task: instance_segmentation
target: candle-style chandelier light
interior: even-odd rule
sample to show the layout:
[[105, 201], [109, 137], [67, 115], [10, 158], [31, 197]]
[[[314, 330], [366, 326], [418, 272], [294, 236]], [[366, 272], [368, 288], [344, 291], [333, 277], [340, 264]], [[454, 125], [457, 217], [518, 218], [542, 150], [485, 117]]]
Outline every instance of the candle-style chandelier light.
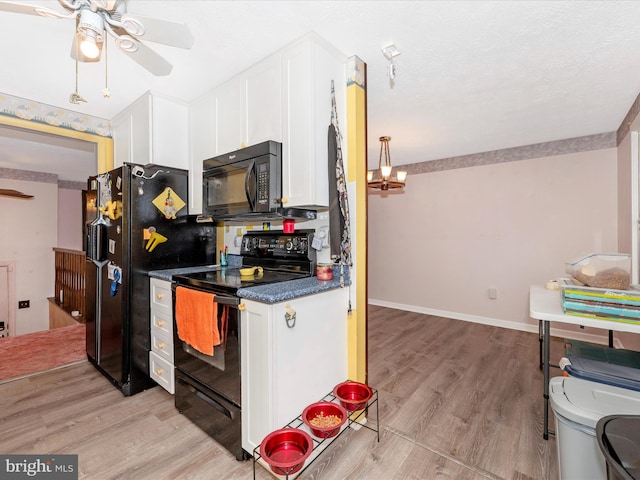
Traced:
[[391, 189], [404, 188], [407, 175], [407, 171], [397, 171], [396, 176], [392, 175], [392, 169], [389, 150], [389, 142], [392, 138], [388, 136], [383, 136], [379, 138], [381, 144], [378, 170], [369, 170], [367, 173], [368, 188], [378, 189], [384, 191]]

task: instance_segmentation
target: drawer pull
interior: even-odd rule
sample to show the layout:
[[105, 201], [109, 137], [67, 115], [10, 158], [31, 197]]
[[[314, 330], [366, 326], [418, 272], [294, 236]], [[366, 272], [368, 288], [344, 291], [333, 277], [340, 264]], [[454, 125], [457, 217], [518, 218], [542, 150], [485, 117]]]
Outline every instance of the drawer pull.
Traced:
[[163, 327], [164, 325], [164, 321], [157, 321], [157, 326], [159, 327]]
[[161, 350], [164, 349], [165, 345], [164, 343], [158, 343], [157, 347]]
[[156, 296], [158, 300], [162, 299], [164, 295], [162, 293], [158, 293]]
[[155, 370], [155, 373], [159, 376], [160, 376], [164, 373], [163, 369], [159, 368]]

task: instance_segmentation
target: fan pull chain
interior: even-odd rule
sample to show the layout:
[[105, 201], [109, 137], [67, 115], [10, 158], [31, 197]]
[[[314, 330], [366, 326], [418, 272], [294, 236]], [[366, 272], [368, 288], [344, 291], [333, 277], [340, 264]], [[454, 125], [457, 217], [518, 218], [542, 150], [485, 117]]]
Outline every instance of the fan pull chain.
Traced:
[[69, 99], [70, 103], [77, 104], [82, 101], [83, 103], [88, 101], [82, 97], [78, 92], [78, 79], [79, 75], [78, 71], [79, 69], [78, 65], [79, 51], [78, 53], [79, 43], [76, 36], [75, 48], [76, 52], [75, 59], [75, 78], [76, 82], [75, 87], [75, 92], [71, 94]]
[[110, 98], [110, 91], [108, 87], [108, 62], [107, 47], [108, 39], [106, 35], [105, 34], [103, 45], [104, 51], [105, 73], [105, 86], [102, 91], [103, 97], [106, 98]]

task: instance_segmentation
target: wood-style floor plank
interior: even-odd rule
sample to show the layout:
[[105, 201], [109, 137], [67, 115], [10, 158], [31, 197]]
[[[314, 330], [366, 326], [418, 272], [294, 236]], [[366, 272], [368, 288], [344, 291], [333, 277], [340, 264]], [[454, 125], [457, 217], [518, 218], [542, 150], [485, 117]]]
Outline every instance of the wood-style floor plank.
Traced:
[[[542, 440], [542, 373], [539, 368], [538, 337], [534, 334], [379, 307], [370, 307], [368, 331], [369, 383], [379, 391], [380, 443], [373, 432], [364, 428], [347, 432], [305, 471], [301, 478], [324, 480], [360, 479], [545, 480], [558, 478], [555, 438]], [[79, 454], [79, 478], [90, 480], [124, 479], [149, 480], [253, 479], [253, 461], [240, 462], [174, 409], [172, 396], [158, 387], [126, 398], [86, 361], [74, 365], [0, 384], [0, 453], [38, 454], [51, 453]], [[257, 480], [274, 478], [265, 468], [256, 466]], [[559, 338], [551, 342], [556, 359], [563, 346]], [[375, 425], [374, 411], [367, 425]]]

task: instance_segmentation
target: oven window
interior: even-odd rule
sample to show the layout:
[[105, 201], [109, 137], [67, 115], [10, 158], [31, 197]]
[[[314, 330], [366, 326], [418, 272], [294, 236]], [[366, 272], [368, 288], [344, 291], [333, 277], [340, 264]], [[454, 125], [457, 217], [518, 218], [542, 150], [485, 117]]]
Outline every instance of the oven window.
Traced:
[[220, 346], [215, 346], [213, 356], [207, 355], [200, 352], [185, 342], [181, 341], [180, 343], [184, 351], [188, 354], [222, 371], [226, 370], [225, 369], [225, 349]]

